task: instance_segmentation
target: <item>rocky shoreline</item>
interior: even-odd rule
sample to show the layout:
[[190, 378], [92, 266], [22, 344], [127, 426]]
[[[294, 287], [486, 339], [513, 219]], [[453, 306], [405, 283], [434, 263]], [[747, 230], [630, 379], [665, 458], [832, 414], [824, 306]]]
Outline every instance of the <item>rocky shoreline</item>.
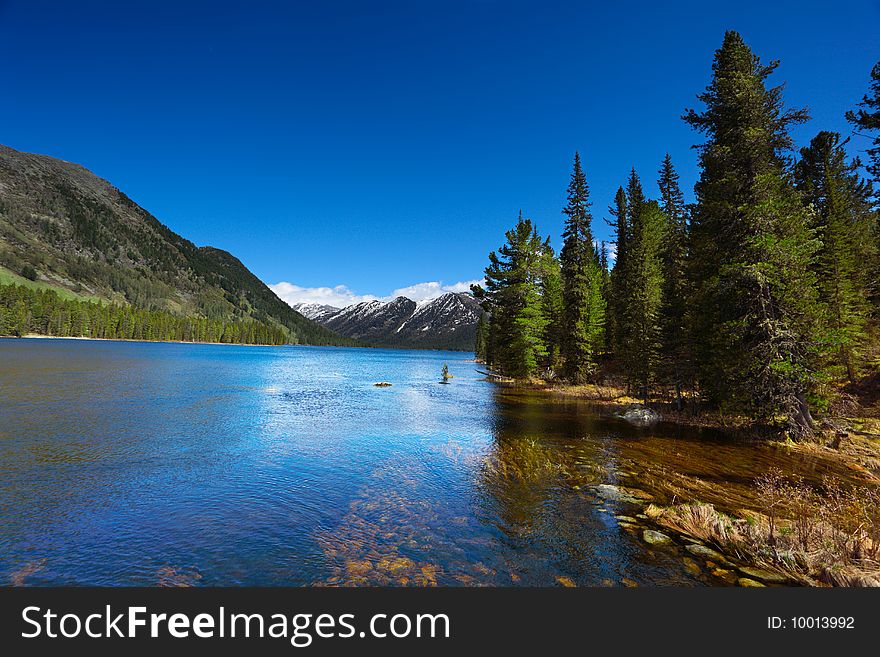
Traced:
[[[764, 587], [802, 585], [806, 583], [792, 578], [786, 573], [751, 564], [735, 555], [721, 553], [717, 547], [687, 534], [655, 521], [663, 507], [653, 506], [653, 496], [640, 489], [609, 484], [601, 484], [592, 488], [598, 499], [599, 511], [611, 513], [622, 529], [645, 543], [649, 549], [677, 553], [681, 560], [683, 569], [691, 575], [718, 585], [749, 587]], [[617, 507], [612, 512], [610, 506]]]
[[[872, 417], [878, 409], [851, 409], [851, 417], [825, 418], [813, 441], [793, 442], [749, 423], [744, 419], [709, 412], [699, 413], [680, 412], [661, 402], [646, 406], [613, 387], [560, 385], [539, 381], [520, 382], [490, 377], [501, 386], [586, 401], [587, 411], [645, 428], [667, 425], [717, 430], [740, 442], [753, 440], [766, 465], [756, 466], [747, 498], [743, 490], [729, 491], [688, 475], [686, 469], [673, 468], [659, 475], [621, 471], [625, 486], [607, 482], [583, 487], [594, 491], [599, 512], [612, 514], [618, 526], [646, 545], [648, 551], [676, 552], [685, 572], [708, 584], [750, 587], [785, 586], [880, 586], [880, 565], [869, 556], [860, 556], [861, 548], [846, 548], [847, 529], [832, 515], [867, 513], [874, 528], [877, 520], [869, 509], [880, 486], [880, 419]], [[757, 480], [778, 459], [771, 454], [778, 454], [780, 462], [811, 462], [824, 473], [807, 487], [783, 476], [780, 484], [787, 494], [799, 486], [807, 494], [811, 507], [809, 520], [817, 534], [810, 549], [803, 548], [794, 540], [799, 524], [807, 521], [790, 510], [768, 511], [769, 502], [758, 489]], [[873, 529], [855, 529], [869, 551], [876, 552], [879, 544]], [[845, 491], [836, 503], [854, 506], [827, 509], [829, 488]], [[773, 524], [786, 536], [777, 543], [773, 537]], [[836, 552], [817, 543], [837, 543]], [[771, 519], [765, 513], [778, 514]]]

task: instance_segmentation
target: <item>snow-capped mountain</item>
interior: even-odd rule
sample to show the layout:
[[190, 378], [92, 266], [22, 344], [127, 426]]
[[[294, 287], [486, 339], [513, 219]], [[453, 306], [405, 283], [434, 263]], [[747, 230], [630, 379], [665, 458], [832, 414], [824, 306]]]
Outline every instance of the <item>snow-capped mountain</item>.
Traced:
[[295, 310], [307, 318], [317, 322], [319, 318], [337, 313], [341, 310], [336, 307], [324, 304], [308, 303], [300, 303], [292, 306]]
[[469, 350], [473, 349], [477, 323], [481, 310], [477, 301], [468, 293], [448, 293], [434, 299], [418, 303], [402, 296], [386, 302], [378, 301], [365, 302], [340, 309], [330, 306], [318, 304], [296, 304], [292, 307], [301, 314], [343, 336], [354, 338], [368, 345], [398, 347]]

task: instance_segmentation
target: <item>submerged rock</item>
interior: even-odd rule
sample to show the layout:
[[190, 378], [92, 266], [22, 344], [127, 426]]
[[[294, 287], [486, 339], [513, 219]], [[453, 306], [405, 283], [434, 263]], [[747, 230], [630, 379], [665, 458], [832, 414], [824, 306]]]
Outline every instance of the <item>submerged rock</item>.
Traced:
[[696, 556], [709, 560], [724, 564], [729, 563], [727, 559], [720, 553], [706, 546], [698, 544], [692, 544], [685, 547], [687, 551]]
[[656, 530], [646, 529], [642, 535], [644, 541], [652, 545], [662, 545], [670, 543], [671, 541], [670, 537]]
[[688, 557], [684, 557], [683, 562], [685, 569], [689, 574], [696, 576], [702, 574], [702, 570], [695, 560]]
[[739, 571], [750, 578], [767, 583], [786, 583], [789, 579], [784, 575], [753, 567], [739, 567]]
[[731, 584], [735, 583], [737, 579], [737, 575], [733, 571], [725, 569], [719, 568], [714, 568], [712, 571], [712, 575], [721, 579], [727, 583]]
[[653, 499], [653, 496], [641, 490], [633, 488], [627, 488], [610, 484], [603, 484], [596, 486], [596, 490], [599, 495], [607, 501], [612, 501], [643, 505], [649, 500]]
[[739, 578], [737, 581], [738, 586], [745, 587], [764, 587], [766, 586], [762, 583], [753, 579], [747, 578]]
[[633, 424], [645, 426], [653, 424], [660, 421], [662, 417], [659, 413], [643, 406], [628, 408], [620, 417]]

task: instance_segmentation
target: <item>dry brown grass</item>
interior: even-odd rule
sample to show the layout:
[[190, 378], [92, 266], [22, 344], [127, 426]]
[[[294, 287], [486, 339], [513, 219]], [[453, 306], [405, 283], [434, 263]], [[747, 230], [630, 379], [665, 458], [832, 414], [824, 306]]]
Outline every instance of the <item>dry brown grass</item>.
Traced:
[[657, 523], [678, 533], [715, 546], [720, 551], [746, 563], [785, 575], [789, 579], [806, 585], [851, 586], [880, 586], [880, 489], [873, 486], [862, 486], [844, 489], [837, 480], [825, 479], [821, 490], [814, 490], [798, 478], [787, 479], [777, 471], [770, 471], [755, 482], [764, 505], [763, 513], [744, 512], [742, 519], [721, 514], [710, 504], [685, 504], [668, 507], [649, 506], [644, 512]]

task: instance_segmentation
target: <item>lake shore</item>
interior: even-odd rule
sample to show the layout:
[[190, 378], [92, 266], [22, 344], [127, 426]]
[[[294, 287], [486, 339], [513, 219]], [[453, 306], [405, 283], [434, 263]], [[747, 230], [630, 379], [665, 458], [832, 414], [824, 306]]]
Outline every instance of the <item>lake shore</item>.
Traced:
[[268, 344], [244, 343], [214, 342], [173, 340], [145, 340], [114, 338], [98, 338], [86, 336], [54, 336], [30, 333], [21, 336], [9, 335], [0, 335], [0, 339], [30, 339], [53, 340], [74, 340], [81, 341], [146, 343], [201, 345], [247, 346], [248, 347], [273, 347], [296, 346], [304, 346], [295, 344], [274, 345]]
[[[732, 437], [759, 440], [773, 444], [784, 445], [786, 449], [814, 453], [818, 450], [838, 455], [841, 459], [857, 462], [859, 469], [880, 478], [880, 417], [876, 417], [878, 409], [856, 408], [854, 413], [844, 416], [832, 416], [817, 420], [818, 430], [813, 440], [798, 442], [786, 440], [771, 428], [753, 423], [745, 416], [719, 412], [711, 409], [697, 408], [686, 398], [681, 410], [677, 409], [674, 401], [653, 398], [648, 401], [647, 407], [659, 414], [657, 422], [692, 428], [717, 430]], [[575, 385], [539, 380], [519, 381], [483, 371], [491, 381], [507, 388], [541, 392], [550, 396], [587, 401], [600, 415], [623, 418], [628, 410], [646, 408], [642, 401], [626, 394], [625, 390], [614, 386], [593, 384]]]
[[[821, 586], [880, 586], [880, 566], [871, 558], [852, 558], [846, 551], [850, 531], [861, 537], [859, 547], [849, 549], [856, 554], [876, 549], [876, 511], [872, 512], [880, 482], [880, 421], [874, 408], [857, 408], [852, 416], [819, 418], [819, 430], [812, 441], [782, 440], [766, 428], [753, 426], [746, 418], [690, 408], [680, 411], [667, 400], [649, 400], [648, 407], [659, 411], [658, 423], [694, 428], [718, 430], [734, 438], [750, 440], [777, 453], [830, 465], [837, 474], [821, 486], [831, 486], [832, 493], [820, 488], [821, 494], [799, 482], [781, 479], [776, 492], [769, 493], [761, 489], [760, 477], [754, 481], [756, 505], [746, 509], [733, 491], [726, 497], [724, 487], [712, 486], [716, 504], [707, 503], [706, 482], [682, 472], [667, 472], [663, 482], [652, 481], [652, 495], [643, 494], [639, 480], [628, 482], [629, 488], [606, 486], [612, 494], [644, 508], [635, 518], [625, 515], [617, 517], [622, 527], [652, 546], [681, 551], [686, 567], [709, 574], [730, 584], [748, 587], [790, 585]], [[537, 380], [515, 381], [488, 373], [489, 379], [506, 388], [539, 392], [551, 397], [585, 401], [600, 415], [625, 419], [629, 410], [645, 408], [642, 401], [629, 396], [620, 387], [592, 385], [568, 385]], [[838, 552], [800, 545], [806, 525], [814, 545], [838, 543]], [[647, 502], [662, 489], [666, 503]], [[841, 496], [833, 487], [845, 482], [848, 492]], [[776, 494], [781, 500], [767, 499]]]

